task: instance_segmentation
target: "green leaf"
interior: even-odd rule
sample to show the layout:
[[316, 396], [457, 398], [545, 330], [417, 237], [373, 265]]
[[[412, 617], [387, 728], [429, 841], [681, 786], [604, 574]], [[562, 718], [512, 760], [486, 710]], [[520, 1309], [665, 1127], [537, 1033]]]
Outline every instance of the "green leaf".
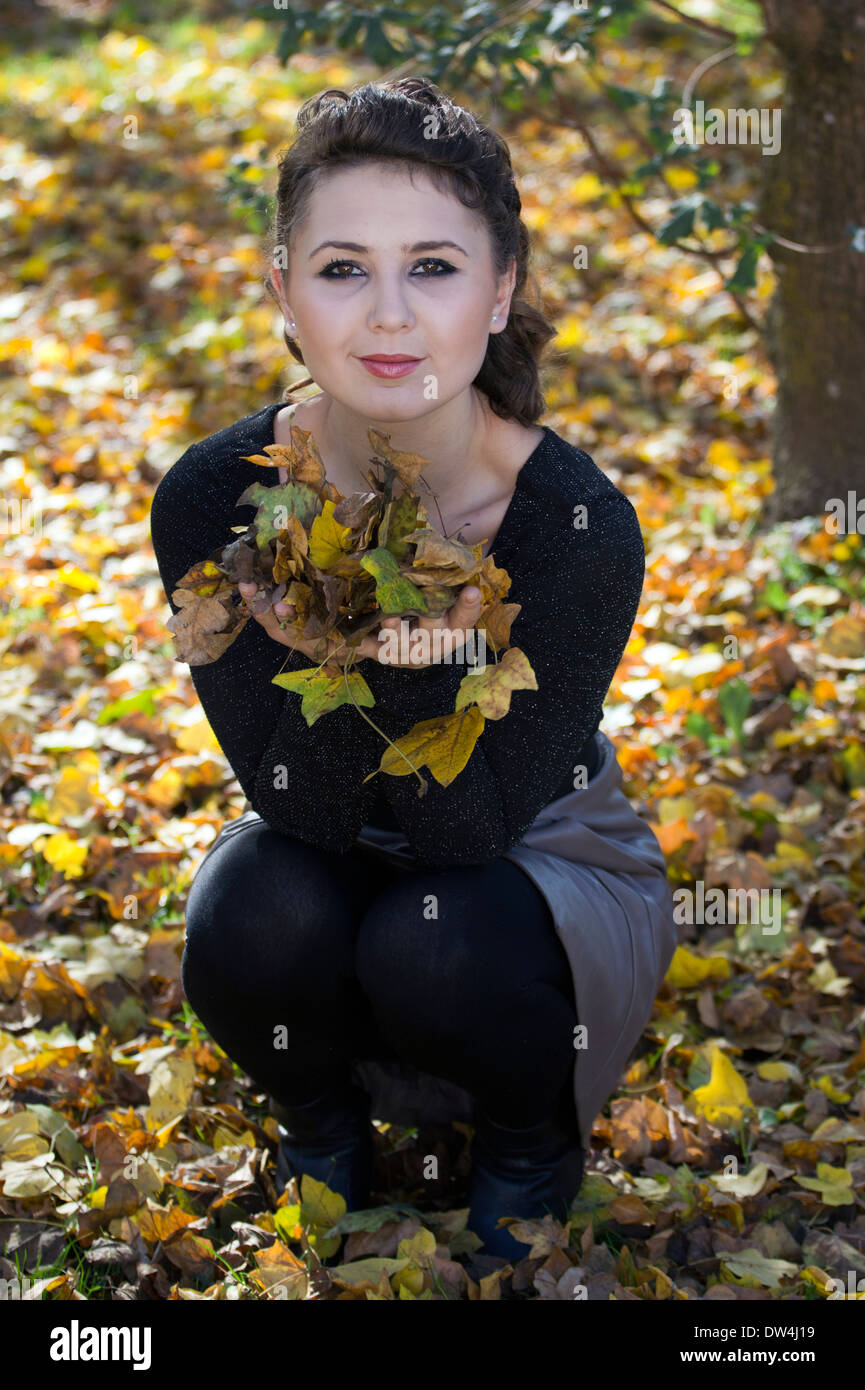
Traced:
[[427, 601], [422, 591], [405, 576], [400, 573], [397, 560], [386, 547], [378, 547], [361, 558], [361, 565], [372, 574], [376, 581], [376, 602], [385, 615], [404, 614], [408, 610], [415, 610], [419, 613], [426, 613], [428, 609]]
[[693, 711], [688, 713], [685, 719], [685, 729], [688, 734], [701, 738], [705, 743], [713, 731], [713, 727], [708, 719], [703, 715]]
[[772, 579], [765, 586], [763, 596], [766, 603], [776, 611], [782, 613], [786, 612], [788, 605], [788, 597], [784, 586], [776, 579]]
[[164, 687], [146, 689], [117, 700], [104, 707], [98, 715], [96, 720], [97, 726], [115, 722], [128, 714], [142, 712], [147, 716], [152, 718], [155, 713], [155, 699], [161, 692]]
[[746, 244], [733, 274], [725, 284], [724, 288], [730, 291], [740, 293], [756, 287], [756, 269], [762, 249], [759, 243], [751, 241]]
[[305, 530], [309, 531], [314, 519], [322, 510], [322, 502], [316, 491], [309, 484], [292, 482], [275, 486], [257, 482], [250, 485], [238, 500], [235, 506], [252, 505], [257, 507], [255, 519], [257, 546], [262, 550], [285, 527], [287, 516], [292, 513], [297, 516]]
[[712, 231], [726, 224], [726, 218], [723, 209], [712, 199], [704, 198], [701, 205], [701, 219], [707, 231]]
[[692, 234], [695, 217], [703, 199], [692, 196], [674, 205], [672, 218], [656, 233], [657, 238], [662, 244], [669, 245], [681, 238]]
[[631, 89], [616, 84], [604, 83], [604, 89], [616, 105], [621, 109], [625, 110], [648, 101], [647, 95], [637, 90]]
[[725, 682], [718, 692], [718, 702], [727, 727], [731, 729], [740, 743], [744, 739], [743, 721], [747, 716], [752, 704], [752, 697], [746, 683], [740, 678]]
[[330, 674], [325, 668], [308, 667], [295, 672], [283, 672], [273, 678], [272, 683], [302, 696], [301, 712], [309, 727], [321, 716], [345, 704], [372, 707], [375, 702], [372, 693], [363, 677], [355, 670]]

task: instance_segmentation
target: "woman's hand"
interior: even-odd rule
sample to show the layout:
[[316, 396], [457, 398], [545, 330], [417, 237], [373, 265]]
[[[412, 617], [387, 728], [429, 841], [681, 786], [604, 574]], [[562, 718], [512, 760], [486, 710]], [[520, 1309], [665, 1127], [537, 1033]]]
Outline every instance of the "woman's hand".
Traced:
[[[434, 664], [463, 647], [480, 614], [483, 596], [475, 585], [462, 588], [453, 606], [438, 618], [404, 618], [397, 616], [383, 618], [377, 629], [365, 634], [354, 650], [354, 665], [368, 657], [382, 664], [412, 669]], [[350, 650], [346, 640], [332, 633], [327, 638], [303, 639], [290, 621], [295, 617], [295, 606], [279, 602], [264, 612], [252, 615], [277, 642], [300, 651], [318, 663], [344, 665]], [[238, 587], [243, 599], [250, 599], [258, 592], [255, 583], [240, 583]], [[415, 632], [427, 633], [427, 638], [412, 637]], [[385, 636], [393, 631], [393, 638]], [[388, 643], [382, 646], [382, 637]]]

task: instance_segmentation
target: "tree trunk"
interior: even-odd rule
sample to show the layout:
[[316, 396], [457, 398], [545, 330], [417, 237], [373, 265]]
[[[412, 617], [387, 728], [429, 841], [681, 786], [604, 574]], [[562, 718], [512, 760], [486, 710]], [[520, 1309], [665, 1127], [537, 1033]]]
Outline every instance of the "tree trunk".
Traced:
[[763, 156], [767, 166], [759, 220], [771, 231], [808, 246], [841, 244], [839, 249], [819, 254], [800, 253], [775, 244], [770, 248], [779, 281], [767, 316], [767, 345], [779, 382], [773, 423], [775, 492], [768, 498], [764, 520], [770, 522], [824, 513], [831, 497], [847, 499], [848, 489], [865, 496], [865, 254], [850, 247], [850, 224], [865, 227], [865, 5], [862, 0], [762, 0], [769, 38], [781, 55], [786, 75], [779, 154]]

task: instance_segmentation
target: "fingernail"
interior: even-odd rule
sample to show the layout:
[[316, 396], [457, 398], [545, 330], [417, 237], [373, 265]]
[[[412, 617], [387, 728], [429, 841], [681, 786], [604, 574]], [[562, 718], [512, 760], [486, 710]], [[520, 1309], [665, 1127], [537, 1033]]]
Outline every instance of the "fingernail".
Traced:
[[476, 599], [480, 596], [480, 590], [474, 586], [468, 586], [464, 592], [466, 597], [472, 601]]

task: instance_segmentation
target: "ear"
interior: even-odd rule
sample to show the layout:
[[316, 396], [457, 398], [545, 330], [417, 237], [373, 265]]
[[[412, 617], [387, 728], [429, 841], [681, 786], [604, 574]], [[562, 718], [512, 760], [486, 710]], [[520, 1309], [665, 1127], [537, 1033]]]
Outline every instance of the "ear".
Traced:
[[507, 269], [499, 279], [497, 297], [494, 310], [503, 329], [507, 321], [516, 278], [516, 258], [512, 257]]
[[282, 278], [280, 270], [274, 265], [272, 265], [267, 278], [276, 293], [280, 303], [284, 308], [284, 290], [282, 282]]

